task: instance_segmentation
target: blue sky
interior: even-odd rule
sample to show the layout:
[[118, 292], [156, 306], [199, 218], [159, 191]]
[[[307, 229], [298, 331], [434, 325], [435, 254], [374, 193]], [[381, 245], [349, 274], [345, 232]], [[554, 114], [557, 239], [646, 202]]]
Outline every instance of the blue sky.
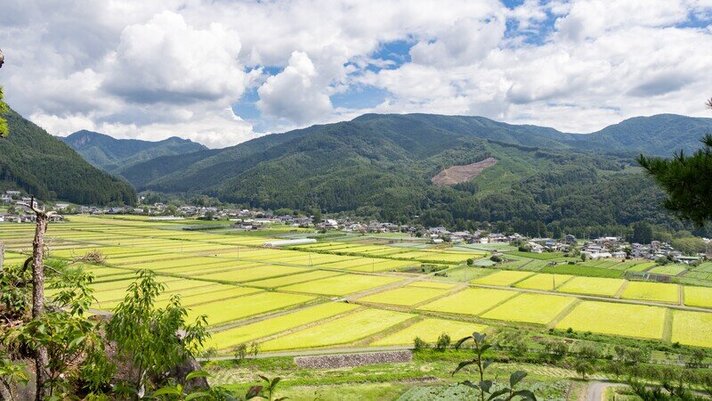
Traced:
[[120, 4], [71, 0], [63, 4], [61, 13], [41, 11], [57, 6], [45, 0], [5, 0], [0, 18], [0, 44], [9, 58], [0, 78], [11, 106], [54, 134], [65, 135], [84, 128], [123, 138], [160, 139], [177, 134], [214, 147], [228, 146], [263, 135], [316, 124], [347, 120], [365, 113], [429, 113], [479, 115], [502, 121], [550, 126], [568, 132], [590, 132], [630, 117], [664, 112], [705, 116], [703, 102], [712, 86], [712, 58], [701, 56], [712, 53], [712, 4], [711, 0], [398, 0], [388, 1], [307, 0], [216, 2], [207, 0], [126, 1]]

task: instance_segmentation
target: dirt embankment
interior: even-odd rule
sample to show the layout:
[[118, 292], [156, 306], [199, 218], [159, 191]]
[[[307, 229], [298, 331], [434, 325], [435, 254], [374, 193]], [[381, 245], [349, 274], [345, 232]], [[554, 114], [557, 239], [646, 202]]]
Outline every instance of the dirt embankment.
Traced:
[[490, 157], [481, 161], [467, 165], [453, 166], [442, 171], [431, 179], [432, 183], [439, 186], [444, 186], [457, 185], [455, 184], [466, 182], [479, 175], [487, 168], [495, 165], [497, 162], [496, 158]]

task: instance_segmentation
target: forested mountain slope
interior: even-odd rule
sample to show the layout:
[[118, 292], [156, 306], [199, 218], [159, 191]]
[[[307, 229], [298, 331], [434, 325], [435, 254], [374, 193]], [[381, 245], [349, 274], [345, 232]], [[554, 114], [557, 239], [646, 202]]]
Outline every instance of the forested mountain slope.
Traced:
[[181, 155], [207, 149], [202, 145], [183, 138], [173, 137], [160, 141], [154, 142], [131, 139], [116, 139], [110, 136], [90, 131], [82, 130], [60, 139], [74, 149], [91, 164], [108, 172], [115, 173], [120, 169], [161, 156]]
[[43, 200], [58, 199], [83, 204], [103, 205], [112, 204], [134, 204], [136, 200], [136, 193], [128, 183], [99, 170], [88, 163], [71, 148], [39, 127], [22, 117], [13, 110], [5, 115], [9, 125], [10, 137], [0, 140], [0, 181], [6, 187], [19, 187]]
[[[123, 169], [120, 173], [141, 190], [211, 194], [225, 201], [265, 208], [319, 209], [326, 212], [346, 212], [396, 221], [463, 227], [485, 221], [503, 224], [522, 232], [544, 234], [564, 230], [581, 234], [614, 230], [641, 219], [674, 227], [681, 224], [659, 207], [663, 194], [635, 165], [633, 156], [641, 152], [666, 155], [675, 147], [693, 150], [705, 130], [712, 132], [712, 120], [669, 115], [631, 119], [592, 134], [566, 134], [550, 128], [506, 124], [480, 117], [446, 116], [421, 114], [393, 115], [368, 114], [347, 122], [315, 126], [282, 134], [269, 135], [226, 149], [201, 151], [187, 155], [161, 157]], [[491, 157], [498, 161], [469, 182], [443, 187], [434, 186], [430, 180], [445, 168], [477, 162]]]

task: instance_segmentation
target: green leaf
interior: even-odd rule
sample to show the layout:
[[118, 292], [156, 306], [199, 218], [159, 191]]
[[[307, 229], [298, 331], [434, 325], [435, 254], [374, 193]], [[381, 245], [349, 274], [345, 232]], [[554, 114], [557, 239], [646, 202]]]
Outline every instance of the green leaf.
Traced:
[[466, 361], [459, 363], [459, 364], [455, 370], [452, 373], [453, 376], [462, 369], [470, 365], [477, 363], [477, 361], [476, 360], [472, 360], [470, 361]]
[[263, 386], [251, 386], [247, 393], [245, 397], [247, 400], [252, 399], [259, 396], [262, 392]]
[[479, 386], [475, 384], [468, 380], [465, 381], [461, 383], [461, 384], [465, 385], [474, 389], [475, 389], [479, 390]]
[[527, 376], [527, 373], [523, 371], [516, 371], [510, 375], [510, 387], [514, 388], [517, 384]]
[[186, 380], [191, 380], [197, 378], [205, 378], [210, 377], [209, 373], [203, 370], [195, 370], [197, 371], [193, 371], [186, 375]]
[[507, 393], [511, 390], [507, 388], [506, 388], [495, 391], [491, 394], [487, 400], [487, 401], [491, 401], [495, 399], [495, 398]]
[[87, 337], [83, 335], [78, 337], [77, 337], [69, 343], [69, 348], [73, 348], [77, 346], [83, 342], [86, 338]]
[[519, 396], [523, 399], [531, 401], [536, 401], [537, 399], [534, 393], [529, 390], [519, 390], [514, 393], [515, 396]]
[[152, 396], [157, 397], [155, 396], [170, 395], [181, 395], [182, 392], [181, 392], [177, 386], [167, 386], [159, 389], [155, 391], [152, 395]]
[[481, 387], [483, 391], [489, 393], [493, 383], [491, 380], [482, 380], [484, 381], [480, 381], [479, 383], [480, 389]]
[[473, 337], [469, 336], [467, 337], [461, 338], [461, 339], [457, 341], [455, 345], [455, 349], [459, 349], [467, 340], [473, 339]]
[[196, 399], [210, 396], [211, 395], [207, 392], [199, 391], [201, 392], [195, 392], [190, 394], [185, 397], [185, 401], [190, 401]]

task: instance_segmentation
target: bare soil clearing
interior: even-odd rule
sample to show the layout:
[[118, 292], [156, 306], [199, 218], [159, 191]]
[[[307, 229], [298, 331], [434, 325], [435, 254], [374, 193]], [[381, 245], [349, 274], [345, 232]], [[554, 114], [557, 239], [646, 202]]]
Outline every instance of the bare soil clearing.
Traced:
[[481, 174], [483, 170], [496, 164], [497, 160], [492, 156], [481, 161], [467, 165], [453, 166], [442, 171], [431, 179], [432, 183], [439, 186], [443, 186], [454, 185], [468, 181]]

